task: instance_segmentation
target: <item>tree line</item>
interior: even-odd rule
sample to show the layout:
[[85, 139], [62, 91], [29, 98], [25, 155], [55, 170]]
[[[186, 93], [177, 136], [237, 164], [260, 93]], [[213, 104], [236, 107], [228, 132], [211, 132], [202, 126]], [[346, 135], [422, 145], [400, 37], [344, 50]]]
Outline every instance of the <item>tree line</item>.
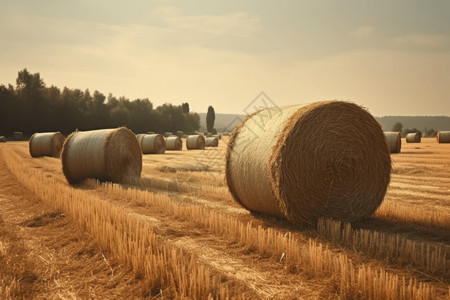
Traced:
[[190, 112], [189, 104], [184, 102], [180, 105], [164, 104], [154, 108], [152, 102], [147, 99], [136, 99], [132, 101], [124, 97], [117, 98], [110, 93], [107, 97], [97, 90], [92, 93], [87, 89], [83, 91], [79, 89], [70, 89], [66, 87], [62, 90], [54, 86], [47, 87], [39, 73], [32, 73], [25, 69], [18, 72], [15, 88], [12, 84], [7, 85], [0, 85], [0, 135], [10, 135], [15, 131], [21, 131], [28, 135], [37, 132], [59, 131], [65, 134], [78, 130], [90, 130], [125, 126], [136, 133], [143, 133], [151, 131], [160, 133], [182, 131], [186, 133], [193, 133], [200, 128], [200, 115]]
[[392, 131], [396, 132], [400, 132], [402, 137], [406, 137], [408, 133], [419, 133], [420, 136], [424, 135], [426, 137], [434, 137], [437, 135], [437, 131], [431, 128], [432, 129], [427, 129], [426, 127], [424, 133], [416, 128], [403, 128], [403, 124], [401, 122], [397, 122], [393, 125], [392, 130]]

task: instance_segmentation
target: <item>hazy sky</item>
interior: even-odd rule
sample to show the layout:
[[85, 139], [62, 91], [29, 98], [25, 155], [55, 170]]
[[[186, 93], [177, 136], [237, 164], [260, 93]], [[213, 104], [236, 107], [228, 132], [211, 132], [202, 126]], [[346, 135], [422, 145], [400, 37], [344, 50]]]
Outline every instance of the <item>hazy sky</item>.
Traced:
[[157, 1], [143, 0], [122, 1], [112, 0], [28, 0], [2, 1], [0, 12], [0, 84], [14, 84], [19, 70], [26, 68], [32, 73], [39, 72], [47, 85], [94, 90], [132, 99], [148, 98], [155, 104], [189, 102], [193, 111], [205, 113], [209, 104], [214, 106], [216, 113], [240, 113], [263, 90], [278, 106], [332, 99], [350, 100], [367, 107], [373, 115], [450, 115], [450, 1], [416, 0], [348, 0], [222, 1], [200, 0]]

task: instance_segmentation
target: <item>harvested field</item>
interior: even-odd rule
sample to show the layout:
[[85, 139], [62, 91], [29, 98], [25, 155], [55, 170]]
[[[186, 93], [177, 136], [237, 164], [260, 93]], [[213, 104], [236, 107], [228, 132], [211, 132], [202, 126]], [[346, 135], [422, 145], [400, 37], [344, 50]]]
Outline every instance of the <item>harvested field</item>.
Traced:
[[[125, 184], [100, 183], [90, 178], [75, 186], [69, 185], [63, 174], [60, 159], [51, 157], [32, 158], [28, 151], [28, 143], [16, 141], [0, 144], [0, 266], [0, 298], [149, 299], [206, 299], [210, 298], [261, 299], [450, 299], [450, 144], [437, 143], [436, 139], [423, 138], [420, 144], [403, 142], [401, 153], [392, 155], [393, 170], [389, 187], [383, 203], [374, 215], [360, 222], [349, 224], [321, 219], [316, 226], [294, 226], [284, 220], [251, 213], [235, 202], [229, 193], [224, 178], [227, 137], [223, 137], [218, 147], [187, 151], [184, 138], [182, 151], [167, 150], [164, 156], [144, 155], [141, 177]], [[208, 167], [192, 168], [199, 165]]]

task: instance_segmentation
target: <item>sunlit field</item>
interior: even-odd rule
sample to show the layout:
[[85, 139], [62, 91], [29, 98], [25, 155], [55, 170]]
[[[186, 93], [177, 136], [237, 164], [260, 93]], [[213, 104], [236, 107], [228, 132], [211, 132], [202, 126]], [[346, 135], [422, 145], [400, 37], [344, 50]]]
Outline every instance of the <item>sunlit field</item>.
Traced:
[[438, 144], [435, 139], [423, 138], [422, 143], [408, 144], [403, 138], [401, 153], [391, 155], [393, 168], [390, 186], [383, 203], [371, 218], [358, 223], [346, 224], [330, 220], [320, 220], [317, 226], [296, 227], [283, 220], [250, 213], [233, 201], [224, 179], [226, 143], [225, 136], [216, 148], [193, 150], [169, 151], [161, 155], [144, 155], [141, 178], [122, 184], [100, 183], [91, 179], [70, 187], [62, 172], [59, 158], [31, 158], [27, 142], [9, 142], [0, 144], [0, 267], [0, 298], [81, 299], [141, 299], [395, 299], [450, 299], [450, 144]]

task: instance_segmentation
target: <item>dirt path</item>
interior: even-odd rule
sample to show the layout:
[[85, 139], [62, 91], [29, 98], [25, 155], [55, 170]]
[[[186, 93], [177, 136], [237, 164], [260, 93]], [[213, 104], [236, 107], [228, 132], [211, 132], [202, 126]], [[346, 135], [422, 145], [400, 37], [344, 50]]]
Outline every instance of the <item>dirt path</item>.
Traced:
[[91, 238], [73, 223], [70, 217], [43, 205], [41, 201], [21, 186], [9, 172], [3, 160], [0, 155], [0, 266], [0, 278], [1, 282], [0, 299], [14, 298], [35, 299], [95, 299], [142, 298], [144, 290], [140, 283], [134, 280], [132, 272], [114, 263], [108, 252], [101, 250]]

